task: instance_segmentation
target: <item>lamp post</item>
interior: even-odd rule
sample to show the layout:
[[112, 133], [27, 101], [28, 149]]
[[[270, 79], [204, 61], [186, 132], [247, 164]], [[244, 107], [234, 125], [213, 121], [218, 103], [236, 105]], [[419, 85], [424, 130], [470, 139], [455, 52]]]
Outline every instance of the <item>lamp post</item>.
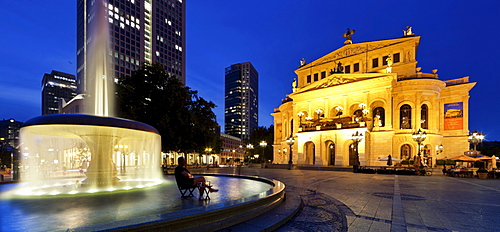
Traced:
[[443, 152], [444, 147], [441, 143], [440, 145], [436, 145], [436, 155], [438, 155]]
[[354, 144], [355, 154], [355, 162], [353, 166], [353, 172], [356, 173], [357, 173], [360, 164], [359, 159], [358, 146], [360, 142], [361, 142], [363, 138], [363, 134], [356, 131], [356, 133], [352, 134], [351, 138]]
[[[265, 163], [266, 158], [265, 155], [265, 147], [267, 146], [267, 142], [263, 140], [263, 141], [260, 142], [260, 146], [264, 149], [262, 149], [263, 151], [262, 155], [262, 159], [264, 159], [264, 163]], [[261, 164], [261, 166], [262, 168], [265, 164]]]
[[250, 161], [251, 156], [250, 158], [251, 155], [250, 154], [250, 149], [251, 151], [254, 147], [253, 144], [247, 144], [246, 147], [248, 153], [249, 163]]
[[322, 109], [318, 109], [315, 111], [318, 116], [318, 123], [320, 121], [320, 117], [323, 112], [323, 110]]
[[292, 161], [292, 147], [294, 143], [295, 142], [293, 137], [292, 136], [286, 139], [286, 143], [290, 146], [289, 156], [289, 160], [288, 165], [289, 163], [288, 170], [290, 170], [292, 169], [293, 162]]
[[474, 157], [477, 157], [478, 152], [477, 151], [477, 144], [482, 142], [483, 139], [484, 141], [485, 135], [479, 132], [475, 131], [471, 133], [470, 132], [468, 138], [468, 142], [473, 144], [474, 146]]
[[426, 131], [422, 132], [420, 128], [418, 131], [413, 133], [412, 136], [413, 140], [418, 143], [418, 155], [420, 158], [421, 154], [421, 144], [426, 138]]
[[[444, 147], [441, 143], [440, 145], [436, 145], [436, 158], [437, 160], [437, 156], [441, 153], [443, 152]], [[432, 157], [431, 156], [431, 161], [432, 161]], [[431, 162], [431, 167], [432, 165], [432, 164]], [[446, 162], [445, 160], [444, 162]]]
[[304, 115], [304, 113], [302, 112], [300, 112], [297, 114], [299, 118], [299, 127], [303, 126], [302, 125], [302, 118]]

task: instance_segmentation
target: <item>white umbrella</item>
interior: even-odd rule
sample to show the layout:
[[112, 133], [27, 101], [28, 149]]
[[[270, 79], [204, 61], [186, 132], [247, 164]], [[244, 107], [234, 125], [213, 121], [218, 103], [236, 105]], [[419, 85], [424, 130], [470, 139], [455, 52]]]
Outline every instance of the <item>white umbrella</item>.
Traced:
[[[377, 161], [386, 161], [390, 158], [387, 156], [382, 158], [377, 159]], [[392, 161], [401, 161], [401, 159], [396, 159], [398, 158], [391, 157]]]

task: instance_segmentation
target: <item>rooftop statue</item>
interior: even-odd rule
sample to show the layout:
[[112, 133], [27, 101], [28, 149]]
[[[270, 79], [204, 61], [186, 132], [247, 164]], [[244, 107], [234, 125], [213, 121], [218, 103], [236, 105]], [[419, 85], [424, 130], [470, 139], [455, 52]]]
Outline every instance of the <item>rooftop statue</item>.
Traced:
[[300, 66], [304, 66], [306, 63], [305, 57], [304, 59], [303, 57], [300, 61]]
[[343, 37], [346, 37], [346, 42], [345, 40], [344, 44], [352, 44], [352, 37], [351, 35], [355, 33], [355, 30], [351, 30], [350, 28], [347, 28], [345, 33], [343, 33]]
[[406, 30], [403, 30], [404, 36], [405, 37], [409, 36], [413, 36], [416, 34], [412, 32], [412, 27], [410, 26], [406, 26]]

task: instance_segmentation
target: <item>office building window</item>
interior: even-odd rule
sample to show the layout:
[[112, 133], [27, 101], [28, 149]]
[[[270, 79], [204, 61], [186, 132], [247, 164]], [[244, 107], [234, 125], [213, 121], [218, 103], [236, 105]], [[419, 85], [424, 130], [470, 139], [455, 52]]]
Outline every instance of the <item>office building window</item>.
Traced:
[[326, 76], [326, 71], [322, 71], [324, 72], [321, 72], [321, 79], [324, 79]]
[[315, 73], [314, 76], [314, 81], [318, 81], [318, 73]]
[[308, 75], [307, 78], [307, 83], [311, 83], [311, 75]]
[[358, 72], [359, 70], [359, 65], [360, 67], [359, 63], [355, 63], [353, 66], [353, 72]]

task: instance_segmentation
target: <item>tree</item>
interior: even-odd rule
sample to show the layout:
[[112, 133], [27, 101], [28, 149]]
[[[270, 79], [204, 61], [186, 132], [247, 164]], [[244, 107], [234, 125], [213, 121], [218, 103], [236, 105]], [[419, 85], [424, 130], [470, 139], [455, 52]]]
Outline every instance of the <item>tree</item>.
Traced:
[[188, 87], [184, 86], [175, 76], [169, 76], [164, 70], [160, 63], [150, 64], [146, 63], [137, 70], [130, 76], [126, 76], [120, 79], [117, 88], [117, 103], [119, 115], [118, 116], [145, 123], [155, 127], [159, 132], [162, 138], [162, 151], [166, 152], [170, 151], [183, 152], [199, 152], [204, 150], [208, 146], [217, 145], [218, 135], [216, 131], [217, 126], [216, 117], [212, 110], [216, 106], [212, 101], [207, 101], [198, 95], [197, 91], [192, 90]]
[[[273, 160], [273, 150], [272, 145], [274, 141], [274, 126], [270, 124], [269, 128], [262, 126], [253, 129], [250, 134], [249, 139], [244, 143], [247, 144], [252, 144], [254, 148], [254, 149], [248, 151], [251, 155], [255, 154], [266, 155], [262, 159], [271, 160]], [[267, 145], [264, 149], [266, 149], [265, 150], [264, 154], [262, 154], [263, 149], [260, 145], [261, 140], [262, 141], [266, 141]], [[260, 159], [262, 158], [260, 156], [259, 159]]]

